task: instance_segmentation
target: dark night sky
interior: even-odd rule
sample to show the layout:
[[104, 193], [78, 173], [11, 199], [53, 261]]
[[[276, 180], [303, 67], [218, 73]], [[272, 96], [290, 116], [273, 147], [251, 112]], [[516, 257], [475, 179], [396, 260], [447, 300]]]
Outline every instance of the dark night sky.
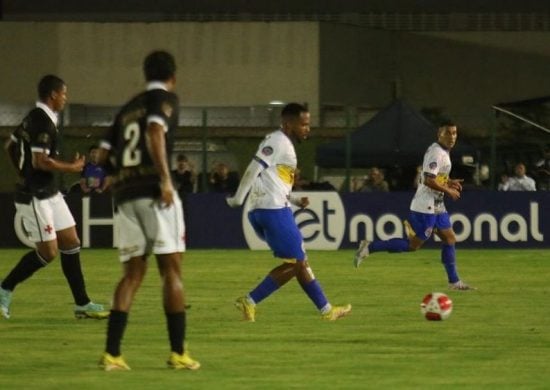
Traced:
[[120, 19], [142, 21], [191, 19], [191, 15], [217, 14], [222, 15], [248, 14], [251, 19], [264, 18], [268, 15], [294, 15], [293, 19], [318, 14], [412, 13], [550, 13], [550, 0], [371, 0], [357, 1], [335, 0], [167, 0], [114, 0], [73, 1], [55, 0], [0, 0], [3, 20], [52, 20], [80, 21], [85, 20], [116, 20]]

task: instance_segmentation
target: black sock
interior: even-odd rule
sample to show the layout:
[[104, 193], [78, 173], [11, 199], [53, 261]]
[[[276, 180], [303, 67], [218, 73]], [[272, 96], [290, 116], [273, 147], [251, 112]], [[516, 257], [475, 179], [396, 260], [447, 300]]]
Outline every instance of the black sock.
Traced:
[[115, 357], [121, 355], [120, 346], [125, 329], [127, 324], [128, 318], [128, 313], [120, 311], [112, 310], [111, 309], [110, 314], [108, 321], [107, 333], [106, 348], [106, 352]]
[[76, 248], [69, 251], [61, 251], [61, 263], [62, 269], [70, 287], [76, 305], [85, 305], [91, 301], [86, 292], [85, 282], [82, 273], [80, 259], [80, 248]]
[[169, 338], [170, 341], [171, 351], [175, 352], [179, 354], [183, 354], [184, 350], [184, 346], [186, 323], [186, 312], [180, 312], [178, 313], [165, 313], [167, 321], [167, 325]]
[[30, 277], [38, 270], [46, 266], [47, 262], [44, 260], [33, 250], [25, 254], [18, 263], [1, 283], [1, 287], [7, 290], [13, 291], [17, 285]]

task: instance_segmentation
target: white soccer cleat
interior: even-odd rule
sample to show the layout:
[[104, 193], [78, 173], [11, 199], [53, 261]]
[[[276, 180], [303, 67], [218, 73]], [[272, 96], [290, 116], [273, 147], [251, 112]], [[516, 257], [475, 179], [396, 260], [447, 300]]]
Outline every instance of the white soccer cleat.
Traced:
[[448, 286], [450, 290], [461, 291], [474, 290], [478, 290], [474, 287], [470, 286], [462, 281], [463, 280], [460, 280], [454, 283], [449, 283], [449, 286]]
[[1, 287], [0, 288], [0, 313], [3, 318], [8, 319], [10, 318], [10, 312], [9, 308], [11, 303], [12, 297], [12, 291], [6, 290]]
[[362, 261], [366, 259], [369, 255], [369, 246], [370, 242], [366, 240], [362, 240], [359, 246], [357, 251], [356, 251], [353, 263], [356, 269], [357, 268], [358, 268]]

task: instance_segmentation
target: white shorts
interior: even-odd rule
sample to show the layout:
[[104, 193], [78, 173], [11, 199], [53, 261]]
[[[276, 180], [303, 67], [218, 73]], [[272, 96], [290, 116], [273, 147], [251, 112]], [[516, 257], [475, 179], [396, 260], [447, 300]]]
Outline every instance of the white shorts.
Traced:
[[118, 210], [115, 216], [115, 226], [118, 232], [118, 239], [119, 257], [121, 262], [127, 261], [131, 258], [151, 254], [158, 255], [162, 254], [181, 253], [185, 251], [185, 228], [183, 210], [181, 200], [175, 194], [174, 204], [167, 208], [159, 208], [158, 201], [148, 198], [143, 198], [125, 202], [118, 206]]
[[15, 203], [16, 211], [22, 218], [24, 228], [30, 240], [35, 243], [51, 241], [57, 239], [56, 232], [62, 230], [72, 227], [76, 225], [74, 218], [60, 192], [49, 198], [41, 200], [33, 197], [30, 204]]

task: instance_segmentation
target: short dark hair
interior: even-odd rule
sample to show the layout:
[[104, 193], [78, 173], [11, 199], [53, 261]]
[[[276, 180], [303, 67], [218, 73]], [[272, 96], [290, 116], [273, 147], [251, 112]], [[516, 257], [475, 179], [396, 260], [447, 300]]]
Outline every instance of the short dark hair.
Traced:
[[38, 84], [37, 90], [39, 99], [43, 101], [47, 99], [51, 94], [51, 93], [55, 91], [59, 91], [65, 86], [65, 82], [57, 76], [50, 74], [42, 77]]
[[439, 128], [444, 127], [457, 127], [457, 126], [455, 122], [447, 118], [445, 118], [439, 122]]
[[305, 105], [297, 103], [287, 103], [289, 104], [285, 105], [281, 112], [281, 117], [286, 118], [291, 117], [295, 117], [293, 118], [299, 117], [302, 113], [306, 113], [309, 112], [307, 107]]
[[186, 155], [182, 153], [181, 153], [177, 155], [177, 159], [178, 163], [180, 161], [188, 161], [188, 159]]
[[143, 65], [143, 69], [146, 81], [166, 81], [175, 75], [176, 69], [175, 59], [171, 54], [165, 51], [155, 51], [146, 56]]

